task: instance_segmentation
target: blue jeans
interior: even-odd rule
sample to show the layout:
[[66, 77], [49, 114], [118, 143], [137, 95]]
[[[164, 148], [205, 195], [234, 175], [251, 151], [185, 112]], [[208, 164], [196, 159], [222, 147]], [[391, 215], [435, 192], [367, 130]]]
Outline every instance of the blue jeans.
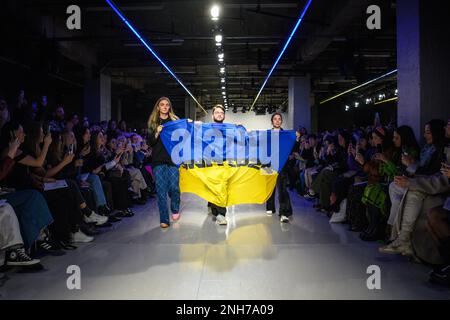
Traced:
[[302, 193], [305, 193], [307, 190], [306, 189], [305, 176], [305, 172], [306, 171], [302, 170], [301, 169], [299, 177], [300, 179], [300, 190], [298, 190]]
[[41, 193], [36, 190], [23, 190], [8, 194], [1, 197], [7, 199], [8, 203], [13, 207], [18, 219], [25, 248], [30, 248], [33, 243], [37, 240], [41, 230], [45, 228], [53, 222], [54, 220], [50, 212], [45, 199]]
[[160, 222], [163, 223], [170, 224], [167, 201], [167, 194], [170, 198], [171, 202], [170, 208], [172, 213], [178, 213], [179, 211], [180, 200], [179, 177], [179, 172], [178, 168], [174, 166], [163, 165], [159, 165], [153, 168], [155, 176], [156, 184], [157, 199], [160, 215]]
[[91, 186], [93, 191], [96, 205], [97, 208], [103, 206], [107, 204], [101, 181], [98, 175], [90, 173], [87, 179], [87, 181]]

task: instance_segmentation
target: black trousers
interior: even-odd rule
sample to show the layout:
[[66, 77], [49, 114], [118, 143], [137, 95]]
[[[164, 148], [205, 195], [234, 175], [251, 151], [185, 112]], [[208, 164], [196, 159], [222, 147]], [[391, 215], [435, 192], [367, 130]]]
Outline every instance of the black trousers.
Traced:
[[77, 231], [82, 219], [82, 215], [75, 197], [70, 188], [64, 188], [43, 192], [43, 194], [54, 219], [54, 222], [49, 227], [51, 233], [55, 240], [61, 240], [66, 241], [70, 240], [70, 233]]
[[115, 209], [114, 205], [113, 196], [112, 185], [109, 181], [102, 179], [101, 181], [107, 204], [110, 209]]
[[121, 177], [115, 176], [108, 176], [107, 179], [112, 185], [112, 193], [114, 204], [114, 208], [118, 210], [124, 210], [131, 207], [131, 201], [128, 193], [128, 189], [131, 184], [131, 179], [129, 175], [128, 171], [124, 170]]
[[96, 205], [95, 198], [93, 192], [93, 190], [89, 187], [83, 187], [85, 188], [80, 188], [81, 193], [87, 205], [91, 210], [95, 210], [96, 209]]
[[287, 185], [289, 180], [288, 173], [283, 169], [279, 175], [277, 179], [276, 185], [274, 189], [272, 194], [266, 203], [266, 210], [271, 211], [274, 213], [276, 212], [275, 203], [275, 195], [277, 189], [278, 191], [278, 197], [280, 209], [279, 210], [279, 216], [283, 215], [288, 217], [292, 215], [292, 208], [289, 194], [287, 190]]
[[208, 203], [208, 207], [211, 207], [212, 213], [215, 216], [221, 215], [226, 216], [227, 210], [227, 208], [225, 207], [221, 207], [209, 202]]

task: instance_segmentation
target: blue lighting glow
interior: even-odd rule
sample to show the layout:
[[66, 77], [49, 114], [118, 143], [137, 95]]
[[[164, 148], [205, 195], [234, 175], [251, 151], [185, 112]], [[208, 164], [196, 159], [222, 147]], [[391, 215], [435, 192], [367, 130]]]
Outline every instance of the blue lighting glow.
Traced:
[[250, 110], [252, 110], [261, 93], [274, 70], [289, 44], [292, 39], [292, 38], [299, 26], [303, 18], [310, 6], [312, 2], [312, 0], [308, 0], [308, 1], [303, 10], [297, 22], [287, 40], [284, 46], [275, 62], [272, 67], [264, 81], [254, 101], [251, 106]]
[[207, 113], [206, 111], [194, 96], [175, 74], [157, 54], [141, 36], [137, 30], [136, 30], [113, 2], [109, 0], [105, 0], [108, 4], [113, 10], [129, 28], [149, 51], [174, 78], [192, 98], [203, 111]]

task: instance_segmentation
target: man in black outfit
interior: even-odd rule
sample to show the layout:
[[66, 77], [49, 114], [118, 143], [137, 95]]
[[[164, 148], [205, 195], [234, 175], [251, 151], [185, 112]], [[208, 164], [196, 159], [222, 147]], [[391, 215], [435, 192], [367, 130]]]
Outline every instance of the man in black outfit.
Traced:
[[[292, 216], [292, 206], [291, 206], [289, 194], [287, 190], [287, 185], [289, 180], [287, 168], [286, 163], [279, 173], [277, 180], [276, 185], [271, 196], [268, 200], [266, 204], [266, 213], [269, 215], [275, 214], [276, 211], [275, 206], [275, 197], [276, 189], [278, 189], [279, 201], [280, 211], [279, 209], [280, 223], [289, 223], [289, 217]], [[271, 119], [272, 123], [272, 130], [283, 130], [281, 126], [282, 122], [282, 117], [280, 113], [273, 114]]]

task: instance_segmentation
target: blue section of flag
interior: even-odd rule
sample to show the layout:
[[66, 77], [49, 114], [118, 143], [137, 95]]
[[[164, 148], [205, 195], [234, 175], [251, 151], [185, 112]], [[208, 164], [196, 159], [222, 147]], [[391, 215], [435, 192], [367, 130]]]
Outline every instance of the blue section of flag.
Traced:
[[171, 156], [174, 163], [178, 165], [185, 164], [206, 162], [207, 163], [219, 163], [223, 161], [235, 161], [239, 164], [252, 164], [256, 163], [273, 169], [278, 172], [282, 169], [288, 158], [295, 143], [295, 131], [291, 130], [258, 130], [247, 132], [245, 127], [227, 123], [220, 124], [216, 123], [204, 123], [198, 124], [184, 119], [166, 123], [163, 128], [161, 135], [162, 142]]

